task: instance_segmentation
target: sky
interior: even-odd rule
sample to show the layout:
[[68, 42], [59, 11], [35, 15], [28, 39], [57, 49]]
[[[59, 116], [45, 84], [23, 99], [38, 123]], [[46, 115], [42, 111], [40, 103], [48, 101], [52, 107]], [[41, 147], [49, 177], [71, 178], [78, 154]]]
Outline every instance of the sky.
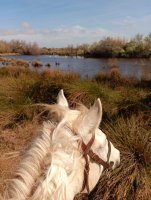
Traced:
[[138, 33], [145, 35], [149, 34], [151, 31], [151, 0], [0, 0], [0, 40], [4, 40], [9, 41], [13, 39], [19, 40], [23, 40], [27, 42], [35, 42], [42, 47], [64, 47], [70, 45], [76, 45], [88, 43], [89, 44], [102, 39], [108, 36], [126, 38], [132, 38]]

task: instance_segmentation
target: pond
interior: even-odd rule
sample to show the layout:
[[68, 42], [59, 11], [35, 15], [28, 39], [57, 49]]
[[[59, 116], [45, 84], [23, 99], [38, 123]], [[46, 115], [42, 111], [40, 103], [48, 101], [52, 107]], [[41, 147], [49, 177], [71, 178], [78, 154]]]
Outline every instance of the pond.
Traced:
[[[108, 59], [90, 58], [63, 56], [59, 56], [41, 55], [39, 56], [9, 56], [6, 58], [12, 58], [25, 60], [30, 61], [37, 60], [42, 62], [43, 63], [43, 67], [42, 67], [38, 70], [42, 70], [47, 69], [46, 64], [50, 63], [52, 69], [59, 68], [64, 71], [72, 71], [80, 73], [82, 77], [91, 77], [100, 72], [106, 73], [110, 71], [113, 67], [118, 67], [119, 70], [122, 75], [128, 77], [135, 77], [139, 79], [142, 78], [151, 79], [151, 60], [149, 59], [122, 59], [116, 58]], [[31, 68], [31, 63], [30, 66]]]

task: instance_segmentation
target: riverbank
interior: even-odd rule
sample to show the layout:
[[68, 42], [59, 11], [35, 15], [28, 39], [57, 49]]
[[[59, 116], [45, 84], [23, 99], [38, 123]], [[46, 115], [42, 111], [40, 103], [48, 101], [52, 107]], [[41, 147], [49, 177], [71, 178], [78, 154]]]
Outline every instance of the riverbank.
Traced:
[[22, 54], [16, 53], [0, 53], [0, 57], [11, 56], [20, 56]]
[[[77, 103], [82, 103], [88, 107], [99, 97], [103, 105], [103, 121], [101, 126], [106, 135], [121, 152], [121, 165], [115, 171], [109, 172], [110, 180], [106, 175], [102, 176], [98, 185], [95, 189], [93, 193], [89, 195], [89, 199], [93, 200], [97, 200], [97, 197], [116, 200], [119, 199], [149, 199], [151, 195], [151, 161], [150, 157], [151, 151], [151, 145], [150, 141], [151, 137], [151, 87], [150, 89], [151, 81], [144, 80], [128, 79], [122, 77], [118, 70], [112, 70], [109, 75], [103, 74], [99, 74], [90, 79], [82, 79], [78, 73], [64, 72], [58, 69], [44, 70], [41, 74], [30, 70], [26, 67], [9, 66], [0, 69], [0, 167], [0, 191], [3, 192], [6, 185], [6, 180], [11, 177], [12, 173], [21, 159], [23, 153], [32, 140], [36, 135], [36, 131], [40, 126], [44, 120], [50, 119], [50, 114], [48, 110], [34, 105], [37, 103], [54, 103], [59, 90], [63, 89], [71, 107], [74, 107]], [[81, 200], [80, 194], [77, 199]]]
[[4, 41], [0, 41], [0, 52], [5, 54], [5, 52], [7, 56], [9, 53], [25, 55], [50, 55], [71, 56], [79, 56], [93, 58], [151, 58], [151, 34], [146, 35], [144, 36], [140, 34], [136, 34], [134, 37], [128, 40], [118, 37], [106, 37], [102, 39], [91, 44], [83, 44], [75, 46], [71, 45], [62, 48], [40, 47], [35, 43], [28, 43], [24, 41], [17, 40], [13, 40], [9, 42]]

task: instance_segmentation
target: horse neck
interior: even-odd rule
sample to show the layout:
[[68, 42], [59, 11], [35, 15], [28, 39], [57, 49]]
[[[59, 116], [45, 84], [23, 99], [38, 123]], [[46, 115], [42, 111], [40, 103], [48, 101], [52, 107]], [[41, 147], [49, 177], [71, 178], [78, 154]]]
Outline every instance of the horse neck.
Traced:
[[5, 192], [5, 198], [3, 199], [8, 199], [21, 200], [19, 199], [25, 200], [30, 196], [33, 186], [35, 182], [38, 178], [41, 173], [41, 165], [44, 161], [50, 149], [50, 130], [52, 129], [52, 125], [51, 124], [47, 124], [47, 126], [45, 125], [42, 130], [42, 132], [36, 139], [32, 144], [29, 150], [26, 152], [24, 157], [22, 161], [17, 169], [14, 174], [14, 178], [9, 182], [8, 187]]
[[49, 165], [45, 171], [45, 175], [37, 187], [32, 197], [32, 200], [37, 200], [41, 195], [41, 200], [45, 199], [49, 199], [50, 195], [52, 198], [52, 200], [70, 200], [74, 198], [75, 194], [76, 194], [81, 191], [83, 180], [83, 178], [84, 162], [79, 151], [77, 149], [77, 141], [73, 139], [73, 135], [70, 135], [69, 129], [59, 127], [61, 128], [59, 129], [54, 130], [54, 135], [52, 143], [51, 162], [51, 166]]

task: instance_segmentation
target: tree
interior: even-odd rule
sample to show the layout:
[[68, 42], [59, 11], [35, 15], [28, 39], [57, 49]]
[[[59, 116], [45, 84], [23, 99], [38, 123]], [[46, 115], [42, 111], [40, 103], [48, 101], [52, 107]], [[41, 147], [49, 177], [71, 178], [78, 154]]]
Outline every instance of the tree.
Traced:
[[0, 53], [11, 53], [11, 51], [10, 44], [8, 42], [1, 40], [0, 41]]

